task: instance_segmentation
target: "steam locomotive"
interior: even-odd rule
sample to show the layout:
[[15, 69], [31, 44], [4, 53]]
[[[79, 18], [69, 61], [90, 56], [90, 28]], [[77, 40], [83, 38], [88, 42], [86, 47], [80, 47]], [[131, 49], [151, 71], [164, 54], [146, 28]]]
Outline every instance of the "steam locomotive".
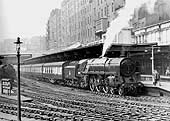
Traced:
[[123, 95], [135, 95], [141, 93], [143, 86], [143, 85], [140, 81], [140, 75], [139, 68], [136, 64], [136, 62], [129, 58], [119, 57], [121, 58], [114, 58], [102, 57], [100, 58], [86, 59], [75, 61], [51, 62], [53, 63], [30, 64], [26, 64], [21, 65], [21, 74], [24, 76], [35, 78], [39, 80], [44, 80], [53, 83], [61, 84], [63, 85], [76, 87], [80, 88], [89, 89], [92, 91], [102, 92], [107, 93]]

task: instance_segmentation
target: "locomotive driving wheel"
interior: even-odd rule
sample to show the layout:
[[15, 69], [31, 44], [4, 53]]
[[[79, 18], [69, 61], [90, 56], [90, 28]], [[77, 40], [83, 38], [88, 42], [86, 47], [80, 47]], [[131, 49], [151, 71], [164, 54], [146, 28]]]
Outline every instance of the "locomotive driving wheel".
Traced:
[[55, 80], [50, 78], [49, 81], [50, 82], [53, 84], [55, 83]]
[[102, 85], [102, 89], [104, 93], [108, 93], [109, 91], [109, 87], [106, 85], [104, 85], [103, 87]]
[[124, 96], [125, 94], [125, 89], [124, 85], [123, 85], [119, 87], [118, 93], [120, 96]]
[[90, 90], [93, 91], [95, 90], [94, 77], [90, 77], [89, 84]]
[[110, 94], [115, 94], [116, 92], [115, 88], [114, 87], [110, 87]]
[[106, 78], [103, 82], [102, 87], [102, 91], [105, 93], [109, 93], [109, 87], [110, 89], [109, 84], [109, 83], [107, 79]]
[[100, 92], [101, 88], [100, 83], [100, 78], [98, 76], [97, 78], [93, 78], [95, 79], [94, 84], [95, 82], [95, 90], [98, 92]]

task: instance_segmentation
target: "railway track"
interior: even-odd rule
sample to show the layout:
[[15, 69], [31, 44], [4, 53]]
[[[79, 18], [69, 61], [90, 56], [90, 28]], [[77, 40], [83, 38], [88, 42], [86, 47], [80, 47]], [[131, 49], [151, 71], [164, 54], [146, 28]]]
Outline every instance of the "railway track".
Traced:
[[[161, 98], [156, 97], [152, 97], [146, 96], [135, 97], [127, 96], [123, 97], [116, 95], [106, 94], [94, 92], [91, 92], [87, 90], [75, 89], [66, 87], [62, 87], [57, 85], [48, 84], [44, 82], [37, 82], [33, 80], [30, 80], [22, 78], [21, 87], [22, 87], [21, 91], [24, 96], [32, 98], [34, 100], [31, 102], [22, 102], [22, 116], [27, 118], [37, 120], [60, 121], [62, 120], [67, 121], [95, 121], [118, 120], [116, 121], [125, 120], [137, 120], [135, 119], [142, 120], [170, 120], [170, 98], [160, 97]], [[17, 107], [16, 100], [9, 99], [0, 97], [0, 112], [13, 115], [17, 115]]]

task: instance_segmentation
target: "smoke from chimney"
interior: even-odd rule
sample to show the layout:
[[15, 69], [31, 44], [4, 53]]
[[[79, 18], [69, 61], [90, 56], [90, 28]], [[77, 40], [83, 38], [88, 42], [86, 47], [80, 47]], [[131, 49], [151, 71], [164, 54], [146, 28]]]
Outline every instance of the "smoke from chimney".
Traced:
[[148, 12], [151, 14], [154, 12], [154, 5], [156, 1], [157, 0], [126, 0], [125, 8], [124, 6], [119, 12], [118, 10], [118, 14], [117, 18], [112, 21], [109, 28], [107, 29], [106, 38], [104, 42], [102, 56], [104, 56], [107, 50], [112, 44], [114, 40], [116, 35], [125, 27], [129, 27], [129, 24], [128, 23], [131, 18], [132, 14], [133, 15], [135, 7], [136, 8], [138, 8], [144, 4], [146, 4]]

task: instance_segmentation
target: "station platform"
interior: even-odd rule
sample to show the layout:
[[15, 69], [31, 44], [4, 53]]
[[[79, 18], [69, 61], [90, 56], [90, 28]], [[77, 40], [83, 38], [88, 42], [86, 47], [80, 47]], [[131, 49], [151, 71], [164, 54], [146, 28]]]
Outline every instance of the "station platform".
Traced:
[[[144, 85], [146, 90], [145, 90], [148, 95], [157, 96], [170, 96], [170, 81], [163, 79], [162, 79], [155, 85], [153, 85], [153, 82], [151, 78], [150, 79], [146, 79], [146, 77], [144, 81], [144, 79], [141, 81]], [[166, 77], [169, 79], [170, 77]]]

